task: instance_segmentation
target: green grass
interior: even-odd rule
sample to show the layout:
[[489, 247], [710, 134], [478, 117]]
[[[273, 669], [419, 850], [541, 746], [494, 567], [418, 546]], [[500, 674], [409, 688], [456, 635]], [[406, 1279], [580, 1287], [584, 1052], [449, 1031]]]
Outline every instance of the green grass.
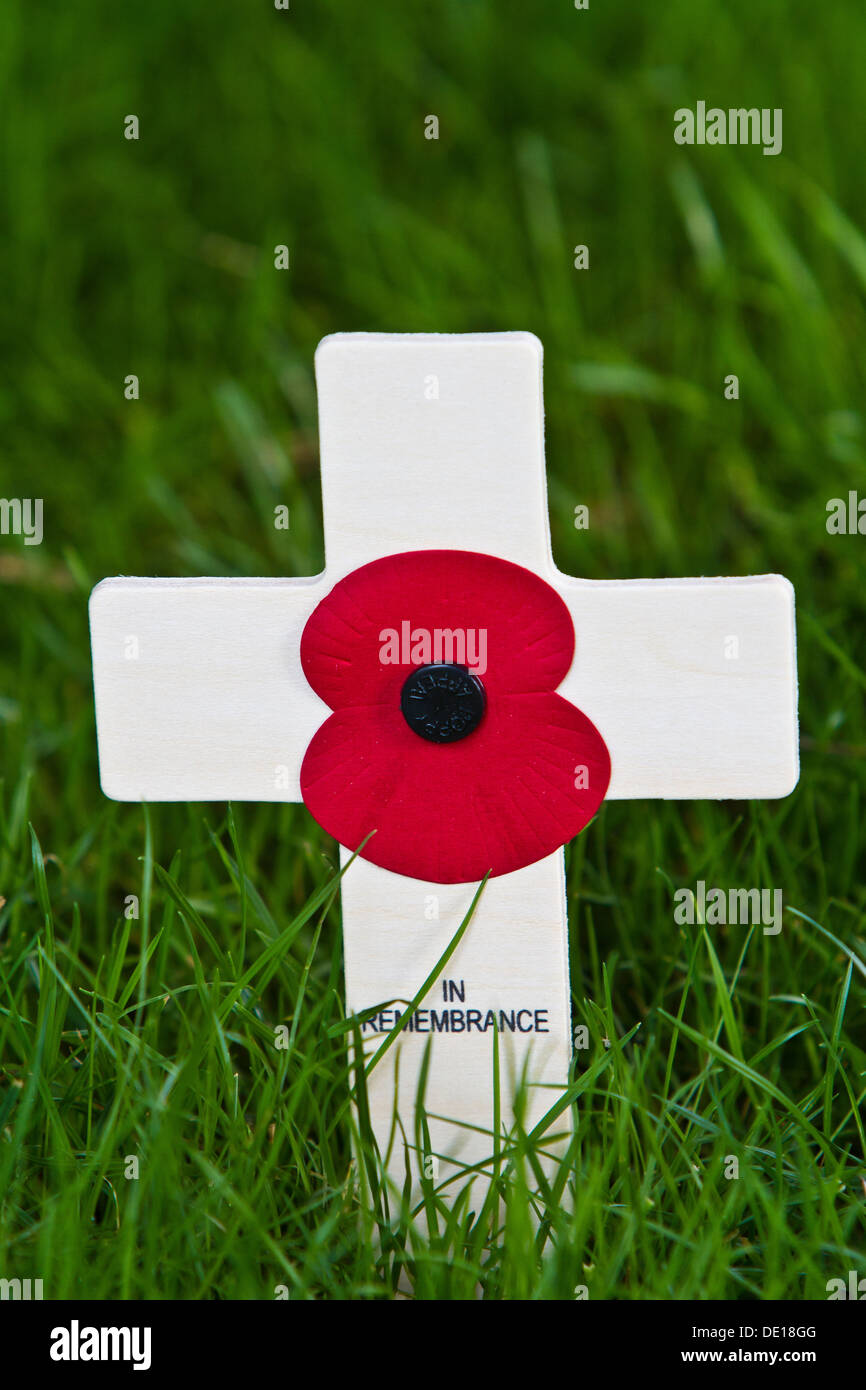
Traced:
[[[260, 3], [79, 0], [42, 20], [21, 0], [0, 9], [2, 495], [45, 498], [45, 544], [0, 537], [0, 896], [0, 1277], [42, 1277], [46, 1296], [271, 1298], [278, 1284], [300, 1298], [416, 1297], [487, 1298], [640, 1298], [824, 1298], [827, 1279], [866, 1272], [864, 1253], [864, 722], [864, 537], [827, 536], [826, 500], [866, 486], [866, 246], [860, 109], [866, 18], [856, 1], [764, 0], [531, 6], [512, 0], [441, 0], [427, 7], [295, 2], [288, 16]], [[557, 1182], [538, 1185], [535, 1140], [517, 1131], [503, 1146], [496, 1198], [480, 1210], [426, 1210], [429, 1238], [351, 1162], [353, 1074], [344, 1031], [336, 851], [300, 806], [116, 806], [98, 791], [86, 616], [87, 589], [108, 573], [307, 575], [323, 564], [312, 351], [330, 330], [459, 331], [528, 328], [543, 339], [552, 534], [561, 568], [594, 578], [782, 571], [797, 587], [803, 768], [798, 790], [782, 803], [610, 803], [567, 853], [574, 1019], [590, 1030], [570, 1087], [577, 1138]], [[674, 146], [672, 111], [698, 101], [784, 108], [784, 153]], [[786, 908], [781, 935], [674, 924], [673, 890], [697, 882], [782, 888]], [[290, 245], [291, 271], [273, 270], [274, 244]], [[292, 508], [288, 534], [270, 524], [276, 503]], [[590, 271], [572, 269], [575, 244], [590, 245]], [[425, 114], [440, 115], [441, 140], [423, 140]], [[141, 400], [123, 400], [125, 374], [140, 375]], [[573, 530], [575, 504], [590, 505], [590, 531]], [[126, 114], [140, 116], [140, 141], [121, 138]], [[723, 400], [723, 378], [740, 375], [740, 401]], [[289, 1023], [290, 1047], [274, 1051], [276, 1023]], [[138, 1180], [123, 1176], [128, 1154], [140, 1157]]]

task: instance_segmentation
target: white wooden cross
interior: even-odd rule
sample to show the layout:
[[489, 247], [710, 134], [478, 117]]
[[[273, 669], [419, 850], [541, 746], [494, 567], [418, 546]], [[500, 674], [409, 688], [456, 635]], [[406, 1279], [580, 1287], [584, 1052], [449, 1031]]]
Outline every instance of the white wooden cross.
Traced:
[[[557, 590], [573, 615], [575, 660], [559, 692], [592, 719], [611, 751], [611, 798], [772, 798], [789, 793], [799, 778], [793, 589], [783, 577], [587, 581], [564, 575], [552, 563], [546, 498], [540, 344], [530, 333], [454, 335], [339, 334], [323, 339], [316, 356], [327, 568], [312, 579], [110, 578], [94, 588], [90, 607], [101, 782], [106, 795], [123, 801], [300, 801], [299, 768], [311, 737], [331, 712], [306, 683], [298, 658], [301, 634], [311, 612], [339, 579], [368, 561], [406, 550], [444, 548], [487, 552], [533, 570]], [[538, 1122], [567, 1080], [572, 1041], [563, 856], [562, 852], [488, 882], [474, 917], [447, 968], [449, 1007], [503, 1010], [533, 1027], [499, 1035], [505, 1091], [525, 1065], [531, 1085], [527, 1122]], [[388, 1000], [410, 1000], [440, 958], [471, 902], [477, 884], [446, 885], [405, 878], [358, 859], [343, 878], [342, 895], [347, 1007], [357, 1013]], [[492, 1032], [436, 1034], [426, 1095], [432, 1150], [443, 1185], [464, 1164], [483, 1164], [493, 1151]], [[410, 1147], [415, 1141], [413, 1110], [420, 1059], [431, 1034], [403, 1031], [370, 1078], [371, 1113], [378, 1143], [398, 1184], [406, 1173], [403, 1137], [393, 1126], [395, 1061], [400, 1059], [397, 1104]], [[443, 1006], [441, 979], [421, 1008]], [[509, 1091], [503, 1099], [502, 1123], [509, 1124]], [[370, 1049], [383, 1039], [367, 1028]], [[376, 1020], [387, 1030], [394, 1012]]]

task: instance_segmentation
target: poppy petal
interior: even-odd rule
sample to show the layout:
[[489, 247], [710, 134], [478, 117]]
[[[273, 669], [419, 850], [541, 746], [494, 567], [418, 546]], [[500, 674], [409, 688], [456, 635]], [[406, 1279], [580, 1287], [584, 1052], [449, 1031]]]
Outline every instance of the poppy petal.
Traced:
[[389, 870], [426, 881], [447, 883], [478, 882], [489, 870], [492, 876], [514, 871], [549, 855], [583, 829], [597, 811], [610, 781], [610, 759], [604, 740], [589, 719], [568, 702], [551, 692], [504, 696], [491, 704], [480, 727], [466, 739], [447, 745], [429, 743], [412, 732], [396, 707], [344, 708], [332, 715], [313, 738], [300, 771], [303, 799], [316, 820], [342, 844], [354, 850], [374, 831], [361, 856]]
[[443, 660], [477, 670], [489, 695], [553, 691], [567, 673], [574, 654], [574, 631], [568, 607], [552, 587], [525, 567], [477, 552], [432, 550], [396, 554], [364, 565], [337, 583], [309, 618], [301, 640], [301, 661], [306, 678], [315, 691], [333, 710], [391, 700], [395, 683], [402, 684], [412, 667]]

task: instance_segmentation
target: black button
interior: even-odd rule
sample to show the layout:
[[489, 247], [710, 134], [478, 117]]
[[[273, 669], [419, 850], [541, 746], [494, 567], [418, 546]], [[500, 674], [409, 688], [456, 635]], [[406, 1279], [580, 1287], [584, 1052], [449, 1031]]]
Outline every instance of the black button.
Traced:
[[474, 731], [483, 719], [486, 701], [483, 683], [464, 667], [447, 663], [436, 663], [414, 669], [404, 683], [401, 695], [401, 710], [411, 729], [425, 739], [439, 744], [458, 741]]

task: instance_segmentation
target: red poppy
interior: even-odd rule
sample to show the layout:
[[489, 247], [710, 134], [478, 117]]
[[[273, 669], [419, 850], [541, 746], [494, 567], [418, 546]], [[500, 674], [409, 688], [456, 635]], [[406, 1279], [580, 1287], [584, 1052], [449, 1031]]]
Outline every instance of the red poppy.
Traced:
[[582, 712], [554, 692], [572, 664], [575, 634], [568, 609], [555, 590], [528, 569], [476, 552], [433, 550], [397, 554], [366, 564], [337, 583], [308, 619], [301, 641], [301, 663], [309, 684], [334, 711], [312, 739], [301, 768], [301, 795], [316, 821], [342, 844], [354, 850], [373, 831], [361, 857], [393, 872], [440, 883], [472, 882], [516, 870], [549, 855], [584, 828], [600, 806], [610, 779], [610, 756], [600, 733]]

